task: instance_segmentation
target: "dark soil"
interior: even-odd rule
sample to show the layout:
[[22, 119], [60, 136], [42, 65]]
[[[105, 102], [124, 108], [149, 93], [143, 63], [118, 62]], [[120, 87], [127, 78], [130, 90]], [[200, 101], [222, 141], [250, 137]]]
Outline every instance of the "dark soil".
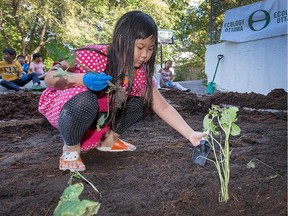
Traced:
[[[123, 139], [136, 145], [138, 149], [134, 152], [114, 153], [105, 153], [93, 150], [83, 154], [82, 158], [88, 170], [81, 173], [94, 184], [101, 193], [101, 198], [86, 182], [84, 191], [80, 198], [98, 201], [102, 204], [97, 215], [106, 216], [122, 216], [127, 215], [136, 216], [157, 215], [161, 216], [216, 215], [228, 216], [235, 215], [271, 216], [287, 215], [287, 93], [281, 89], [275, 89], [266, 96], [253, 93], [248, 94], [224, 93], [199, 97], [195, 95], [174, 91], [163, 92], [163, 96], [177, 109], [189, 124], [196, 130], [202, 130], [202, 121], [212, 104], [224, 104], [239, 106], [238, 119], [237, 123], [241, 129], [241, 135], [231, 138], [232, 155], [231, 160], [231, 174], [229, 190], [230, 200], [226, 203], [219, 203], [218, 197], [220, 186], [217, 173], [213, 164], [209, 162], [202, 168], [191, 162], [192, 148], [186, 140], [156, 117], [152, 121], [148, 118], [138, 123], [126, 132]], [[0, 117], [0, 165], [0, 215], [10, 216], [29, 215], [52, 215], [62, 193], [66, 187], [71, 175], [69, 172], [61, 172], [58, 168], [58, 163], [61, 153], [62, 141], [57, 130], [52, 127], [37, 111], [37, 105], [40, 94], [26, 93], [11, 93], [0, 95], [0, 104], [1, 108]], [[246, 164], [253, 159], [256, 165], [255, 169], [247, 169]], [[252, 111], [244, 107], [257, 109]], [[267, 111], [261, 109], [273, 109]], [[209, 158], [213, 159], [210, 153]]]

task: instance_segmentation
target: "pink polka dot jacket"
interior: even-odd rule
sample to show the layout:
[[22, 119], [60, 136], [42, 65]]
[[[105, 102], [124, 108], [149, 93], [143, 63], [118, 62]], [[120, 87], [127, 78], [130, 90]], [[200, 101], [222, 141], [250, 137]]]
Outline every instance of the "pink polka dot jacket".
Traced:
[[[67, 89], [63, 90], [59, 90], [52, 88], [47, 88], [42, 94], [39, 101], [39, 105], [38, 110], [46, 117], [50, 124], [57, 128], [57, 124], [60, 112], [61, 112], [62, 108], [67, 101], [76, 95], [85, 91], [90, 91], [84, 86], [77, 86]], [[91, 50], [80, 49], [76, 53], [76, 58], [74, 66], [69, 71], [76, 73], [85, 73], [88, 71], [94, 71], [101, 72], [105, 71], [107, 64], [107, 56], [101, 54]], [[110, 128], [107, 126], [98, 131], [96, 129], [89, 129], [83, 137], [81, 143], [81, 150], [88, 150], [96, 146], [101, 138], [107, 131]], [[137, 96], [142, 97], [146, 89], [146, 75], [144, 67], [141, 67], [137, 72], [131, 91], [130, 90], [129, 96]], [[99, 108], [98, 112], [107, 112], [107, 105], [108, 99], [107, 95], [98, 98]], [[100, 51], [106, 55], [107, 45], [89, 45], [85, 47], [96, 49]], [[77, 65], [77, 63], [83, 64], [91, 70]], [[127, 89], [127, 84], [123, 84], [122, 87]]]

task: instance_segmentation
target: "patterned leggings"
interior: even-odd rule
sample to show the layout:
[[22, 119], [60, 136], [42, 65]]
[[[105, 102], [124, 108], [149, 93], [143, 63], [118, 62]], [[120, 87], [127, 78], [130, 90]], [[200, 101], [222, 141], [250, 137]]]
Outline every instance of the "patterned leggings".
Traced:
[[[81, 141], [82, 137], [85, 133], [96, 120], [100, 117], [101, 113], [98, 112], [98, 104], [97, 97], [93, 92], [87, 91], [79, 94], [70, 99], [63, 107], [59, 117], [58, 124], [58, 128], [60, 132], [62, 138], [65, 144], [69, 146], [77, 145]], [[121, 136], [124, 132], [141, 118], [143, 114], [143, 110], [144, 100], [140, 97], [132, 97], [128, 99], [124, 108], [124, 112], [116, 116], [116, 127], [115, 132]]]

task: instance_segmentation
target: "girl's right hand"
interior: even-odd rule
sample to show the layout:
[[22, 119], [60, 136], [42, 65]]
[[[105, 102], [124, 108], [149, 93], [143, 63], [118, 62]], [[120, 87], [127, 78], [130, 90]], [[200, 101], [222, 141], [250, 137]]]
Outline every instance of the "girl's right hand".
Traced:
[[200, 140], [204, 137], [205, 134], [202, 132], [194, 131], [190, 137], [189, 140], [194, 147], [198, 146], [200, 144]]

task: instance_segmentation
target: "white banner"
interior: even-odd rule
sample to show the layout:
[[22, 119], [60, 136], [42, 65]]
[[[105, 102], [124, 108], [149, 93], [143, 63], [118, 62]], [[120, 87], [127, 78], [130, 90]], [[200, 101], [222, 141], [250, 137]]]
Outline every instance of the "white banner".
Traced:
[[236, 42], [241, 42], [283, 35], [287, 34], [287, 25], [288, 21], [287, 10], [287, 0], [265, 0], [260, 2], [259, 2], [226, 11], [221, 33], [220, 40]]

